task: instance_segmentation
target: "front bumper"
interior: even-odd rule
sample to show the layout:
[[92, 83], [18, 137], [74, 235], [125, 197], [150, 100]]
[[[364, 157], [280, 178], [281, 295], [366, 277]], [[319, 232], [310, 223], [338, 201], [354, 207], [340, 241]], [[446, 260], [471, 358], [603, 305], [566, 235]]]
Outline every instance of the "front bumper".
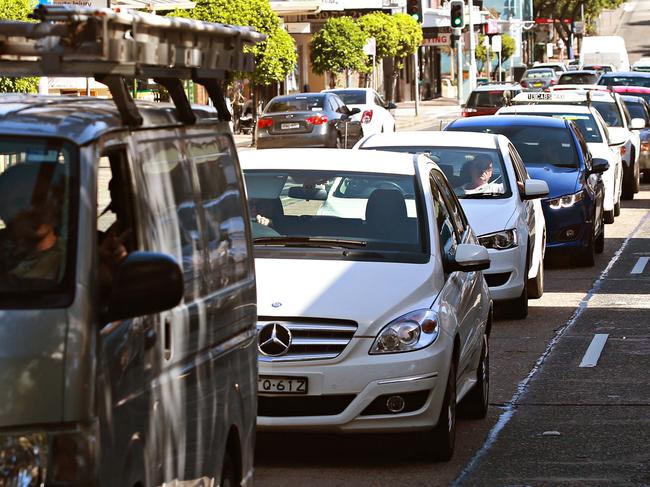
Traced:
[[578, 251], [588, 246], [594, 225], [593, 218], [594, 213], [593, 202], [588, 197], [568, 208], [553, 209], [549, 207], [548, 200], [542, 200], [542, 207], [545, 218], [547, 231], [547, 242], [546, 246], [547, 250], [573, 249]]
[[332, 147], [334, 140], [325, 126], [315, 126], [312, 132], [306, 133], [295, 133], [271, 134], [266, 130], [262, 130], [258, 131], [256, 142], [257, 149], [276, 148], [307, 147]]
[[488, 249], [490, 260], [490, 268], [483, 273], [492, 297], [495, 302], [517, 298], [521, 295], [524, 284], [524, 274], [526, 254], [525, 253], [525, 248], [520, 245], [511, 249], [503, 250]]
[[[436, 341], [430, 346], [418, 351], [383, 355], [368, 355], [375, 338], [354, 338], [340, 357], [333, 360], [316, 362], [304, 361], [281, 363], [259, 363], [259, 376], [267, 375], [308, 377], [308, 395], [259, 395], [257, 426], [259, 431], [279, 431], [400, 432], [429, 430], [436, 425], [441, 408], [454, 342], [442, 332]], [[393, 395], [405, 396], [407, 406], [403, 412], [397, 413], [381, 412], [382, 400]], [[288, 398], [292, 401], [292, 415], [284, 415], [280, 408], [273, 407], [273, 401], [280, 404]], [[328, 409], [327, 414], [318, 414]]]

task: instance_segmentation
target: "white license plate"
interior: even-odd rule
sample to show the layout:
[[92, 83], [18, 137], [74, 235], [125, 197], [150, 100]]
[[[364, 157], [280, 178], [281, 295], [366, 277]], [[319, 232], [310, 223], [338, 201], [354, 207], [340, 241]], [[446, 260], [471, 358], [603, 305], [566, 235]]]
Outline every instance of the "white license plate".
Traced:
[[307, 394], [308, 390], [308, 377], [302, 377], [270, 376], [258, 376], [258, 393], [275, 394]]
[[298, 129], [300, 126], [300, 124], [298, 123], [282, 123], [281, 125], [281, 129], [284, 130]]

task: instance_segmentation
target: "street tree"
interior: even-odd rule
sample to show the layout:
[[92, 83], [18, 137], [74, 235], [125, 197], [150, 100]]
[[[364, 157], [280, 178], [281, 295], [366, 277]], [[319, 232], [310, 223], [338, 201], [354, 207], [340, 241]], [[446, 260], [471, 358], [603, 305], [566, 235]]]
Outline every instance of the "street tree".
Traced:
[[396, 82], [399, 76], [399, 72], [403, 69], [405, 60], [409, 56], [415, 54], [423, 39], [423, 34], [421, 26], [418, 21], [409, 15], [404, 13], [394, 14], [393, 18], [397, 26], [398, 36], [397, 48], [393, 65], [392, 87], [390, 91], [391, 95], [391, 100], [394, 99], [394, 93]]
[[336, 75], [343, 72], [363, 70], [366, 63], [366, 57], [363, 50], [366, 40], [366, 36], [359, 25], [350, 17], [329, 18], [320, 30], [313, 35], [311, 43], [311, 62], [313, 70], [318, 74], [329, 74], [329, 86], [334, 89], [336, 81]]
[[[28, 14], [30, 14], [35, 6], [35, 2], [31, 0], [0, 0], [0, 19], [11, 20], [28, 20]], [[0, 92], [5, 92], [36, 93], [38, 90], [38, 78], [14, 78], [0, 77]]]
[[[374, 62], [377, 63], [386, 58], [392, 58], [397, 54], [399, 33], [394, 17], [382, 12], [374, 12], [362, 16], [356, 20], [367, 39], [374, 38], [376, 47]], [[368, 81], [368, 74], [373, 71], [372, 60], [368, 57], [365, 67], [360, 73], [365, 76], [362, 81], [362, 85], [366, 85]]]

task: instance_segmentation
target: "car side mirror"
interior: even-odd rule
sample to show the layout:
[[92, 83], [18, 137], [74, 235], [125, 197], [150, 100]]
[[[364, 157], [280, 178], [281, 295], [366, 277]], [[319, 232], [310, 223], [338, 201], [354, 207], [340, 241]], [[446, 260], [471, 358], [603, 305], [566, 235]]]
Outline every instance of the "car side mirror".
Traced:
[[490, 258], [486, 248], [477, 244], [458, 244], [455, 255], [448, 258], [444, 269], [448, 272], [458, 271], [465, 272], [479, 271], [489, 269], [490, 265]]
[[111, 293], [108, 303], [101, 317], [102, 324], [114, 321], [156, 313], [173, 308], [180, 303], [184, 292], [182, 271], [176, 261], [170, 255], [153, 252], [134, 251], [127, 255], [117, 268], [113, 281]]
[[592, 166], [590, 172], [590, 173], [597, 174], [601, 174], [608, 170], [609, 168], [609, 163], [606, 159], [600, 158], [593, 158], [592, 161]]
[[549, 193], [549, 188], [547, 182], [542, 180], [534, 179], [529, 179], [525, 181], [523, 199], [528, 200], [546, 197]]
[[385, 107], [388, 110], [393, 110], [397, 108], [397, 106], [396, 104], [392, 102], [388, 102]]
[[349, 109], [349, 115], [354, 115], [361, 112], [361, 109], [359, 108], [351, 108], [353, 109]]
[[609, 140], [609, 144], [607, 144], [611, 147], [614, 147], [622, 145], [627, 141], [624, 139], [620, 139], [614, 140], [610, 138]]
[[633, 118], [630, 123], [630, 128], [634, 130], [638, 130], [643, 129], [646, 127], [646, 123], [644, 119], [642, 118]]

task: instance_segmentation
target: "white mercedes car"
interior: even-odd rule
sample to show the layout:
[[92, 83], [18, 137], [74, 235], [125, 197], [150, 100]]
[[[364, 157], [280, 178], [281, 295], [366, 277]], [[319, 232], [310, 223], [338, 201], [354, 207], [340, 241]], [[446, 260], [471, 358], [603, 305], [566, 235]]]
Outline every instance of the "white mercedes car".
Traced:
[[[434, 160], [445, 174], [478, 236], [479, 242], [487, 248], [491, 258], [491, 267], [483, 273], [494, 301], [499, 303], [511, 318], [524, 319], [528, 313], [528, 299], [542, 297], [544, 286], [545, 221], [540, 199], [548, 195], [548, 186], [545, 181], [530, 179], [516, 149], [504, 135], [455, 132], [418, 131], [376, 135], [367, 137], [358, 142], [355, 148], [417, 153], [424, 153]], [[476, 175], [478, 186], [472, 187], [472, 175]]]
[[376, 133], [395, 131], [395, 120], [391, 111], [397, 108], [396, 104], [389, 102], [385, 102], [381, 96], [373, 88], [339, 88], [335, 89], [322, 90], [326, 92], [332, 92], [338, 95], [350, 109], [358, 108], [361, 112], [352, 116], [352, 120], [360, 121], [364, 136]]
[[[281, 149], [240, 153], [249, 203], [256, 264], [259, 367], [257, 429], [262, 430], [365, 432], [413, 432], [421, 440], [413, 444], [414, 453], [438, 460], [450, 459], [454, 451], [457, 402], [469, 416], [481, 418], [487, 414], [489, 387], [489, 338], [493, 305], [482, 271], [490, 266], [488, 251], [479, 244], [451, 187], [438, 166], [425, 156], [371, 151], [312, 149]], [[352, 200], [349, 211], [342, 209], [338, 215], [323, 214], [320, 210], [332, 197]]]
[[599, 112], [592, 106], [549, 104], [544, 103], [537, 105], [515, 105], [501, 108], [497, 113], [503, 115], [515, 115], [513, 114], [549, 116], [571, 120], [578, 126], [587, 144], [589, 151], [593, 157], [601, 158], [609, 161], [609, 169], [601, 175], [605, 189], [603, 205], [605, 223], [613, 223], [615, 219], [620, 213], [620, 207], [623, 185], [623, 166], [620, 151], [620, 146], [614, 142], [610, 141], [609, 131]]

